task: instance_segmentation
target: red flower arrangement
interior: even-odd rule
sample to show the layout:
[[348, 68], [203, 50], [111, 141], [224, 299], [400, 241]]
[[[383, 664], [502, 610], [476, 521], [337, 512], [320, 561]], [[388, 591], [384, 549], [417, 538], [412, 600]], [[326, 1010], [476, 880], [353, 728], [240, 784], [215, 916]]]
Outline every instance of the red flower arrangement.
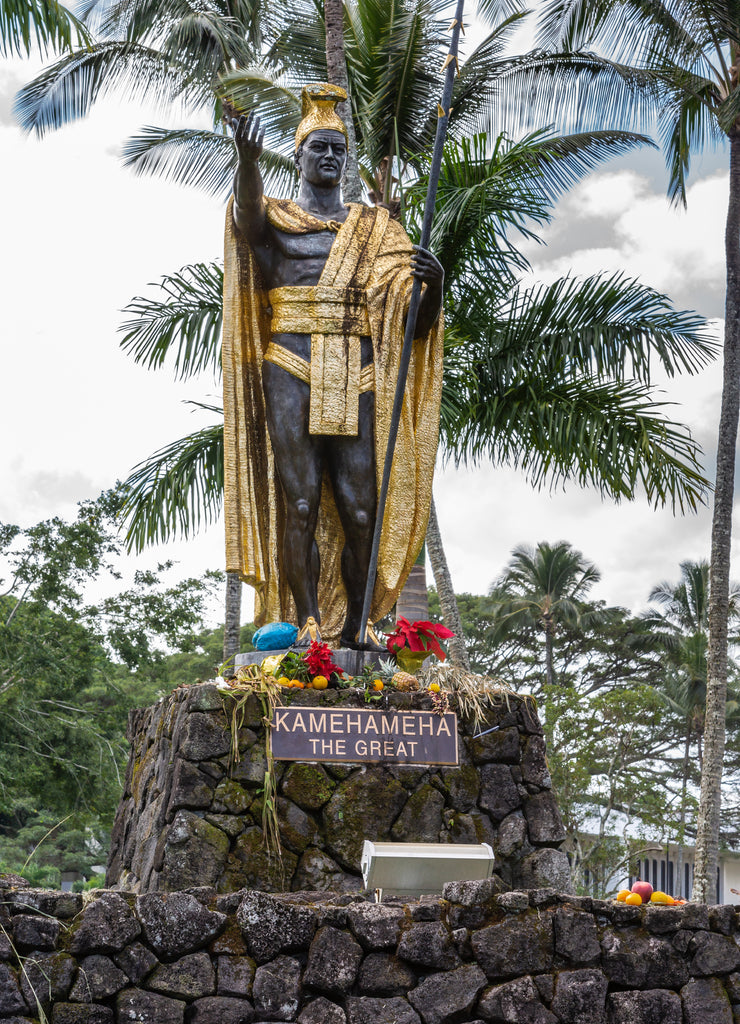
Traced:
[[433, 654], [441, 661], [445, 661], [446, 653], [437, 641], [453, 638], [456, 634], [443, 625], [426, 621], [417, 621], [410, 623], [405, 617], [399, 617], [394, 631], [388, 635], [386, 647], [394, 656], [405, 647], [414, 652], [427, 652]]
[[331, 649], [328, 644], [320, 641], [312, 641], [307, 650], [302, 656], [302, 660], [306, 663], [312, 677], [322, 674], [328, 681], [332, 674], [343, 675], [343, 670], [333, 662]]

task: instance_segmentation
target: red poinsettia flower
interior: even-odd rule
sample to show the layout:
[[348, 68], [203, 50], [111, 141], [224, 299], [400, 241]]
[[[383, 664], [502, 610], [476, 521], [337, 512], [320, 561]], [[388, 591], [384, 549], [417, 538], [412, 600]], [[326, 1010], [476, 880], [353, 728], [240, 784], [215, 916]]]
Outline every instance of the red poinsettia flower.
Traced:
[[402, 616], [397, 619], [395, 630], [387, 638], [387, 649], [394, 655], [406, 646], [412, 651], [420, 652], [425, 651], [432, 653], [441, 661], [445, 660], [446, 654], [438, 642], [439, 639], [449, 639], [455, 636], [453, 632], [443, 625], [426, 621], [416, 621], [412, 623]]
[[302, 660], [307, 664], [312, 677], [322, 675], [328, 680], [334, 672], [339, 676], [343, 675], [343, 670], [333, 662], [331, 649], [328, 644], [320, 641], [312, 641], [307, 650], [302, 656]]

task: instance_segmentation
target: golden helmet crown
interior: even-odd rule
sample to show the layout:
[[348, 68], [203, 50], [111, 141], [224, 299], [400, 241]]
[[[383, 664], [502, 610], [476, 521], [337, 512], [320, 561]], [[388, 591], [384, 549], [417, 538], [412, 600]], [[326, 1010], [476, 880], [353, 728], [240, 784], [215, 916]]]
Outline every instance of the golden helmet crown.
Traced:
[[329, 129], [341, 132], [347, 140], [347, 127], [336, 111], [336, 104], [347, 99], [346, 91], [340, 87], [327, 83], [315, 83], [305, 86], [302, 90], [302, 118], [295, 135], [295, 151], [310, 133], [319, 129]]

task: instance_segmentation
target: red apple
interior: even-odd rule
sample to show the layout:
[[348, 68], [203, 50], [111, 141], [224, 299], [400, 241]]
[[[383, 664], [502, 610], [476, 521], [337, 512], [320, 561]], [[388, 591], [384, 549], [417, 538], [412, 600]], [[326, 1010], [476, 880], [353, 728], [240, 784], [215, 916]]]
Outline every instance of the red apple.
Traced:
[[642, 899], [643, 903], [648, 903], [653, 892], [653, 887], [649, 882], [637, 880], [632, 886], [630, 890], [634, 893], [637, 893]]

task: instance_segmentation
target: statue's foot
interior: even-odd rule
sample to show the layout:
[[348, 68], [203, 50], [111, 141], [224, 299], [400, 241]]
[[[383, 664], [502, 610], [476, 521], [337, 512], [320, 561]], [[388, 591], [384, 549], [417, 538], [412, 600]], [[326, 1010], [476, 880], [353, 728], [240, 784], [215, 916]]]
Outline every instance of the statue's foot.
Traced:
[[307, 650], [312, 642], [321, 642], [321, 636], [318, 624], [313, 617], [308, 617], [305, 623], [298, 633], [296, 639], [289, 649], [299, 651]]
[[340, 638], [340, 643], [343, 648], [371, 653], [389, 655], [387, 647], [383, 645], [374, 630], [372, 622], [367, 622], [365, 640], [362, 644], [359, 641], [359, 632], [352, 636], [343, 632]]
[[352, 640], [342, 636], [340, 640], [341, 647], [347, 649], [377, 654], [389, 655], [387, 648], [369, 641], [362, 643], [356, 640]]

